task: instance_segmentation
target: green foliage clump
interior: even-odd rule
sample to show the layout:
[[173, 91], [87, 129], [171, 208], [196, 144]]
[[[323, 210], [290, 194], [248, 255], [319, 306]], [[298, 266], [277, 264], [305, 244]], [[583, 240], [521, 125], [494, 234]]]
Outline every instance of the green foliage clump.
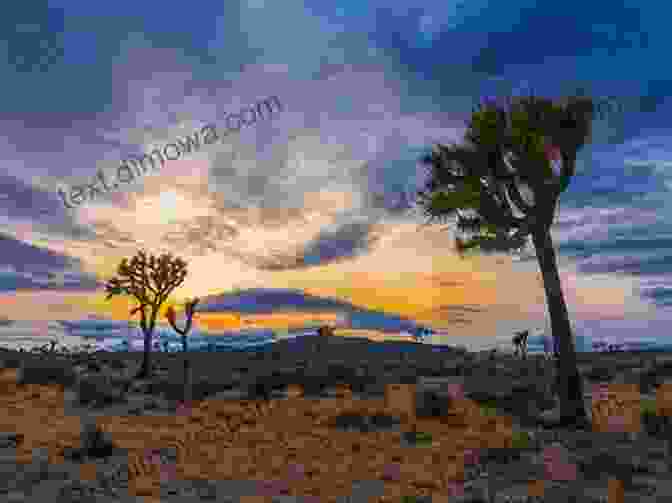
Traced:
[[523, 449], [528, 449], [531, 444], [531, 437], [527, 432], [523, 431], [514, 431], [512, 437], [512, 448]]
[[642, 399], [640, 405], [641, 415], [656, 415], [656, 401], [653, 399]]
[[479, 404], [480, 410], [482, 415], [486, 417], [492, 417], [497, 416], [498, 412], [494, 402], [495, 401], [489, 400]]

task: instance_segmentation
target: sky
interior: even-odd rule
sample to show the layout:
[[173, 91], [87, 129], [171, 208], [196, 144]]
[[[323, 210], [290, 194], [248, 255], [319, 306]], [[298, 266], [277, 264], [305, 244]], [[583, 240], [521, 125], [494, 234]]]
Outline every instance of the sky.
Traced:
[[[117, 298], [105, 302], [104, 282], [115, 274], [119, 262], [142, 248], [156, 254], [169, 252], [186, 260], [189, 274], [171, 298], [175, 302], [247, 288], [290, 289], [418, 321], [459, 338], [510, 336], [516, 329], [548, 327], [544, 292], [532, 243], [522, 255], [456, 256], [451, 225], [429, 224], [404, 195], [421, 188], [425, 171], [416, 160], [434, 143], [461, 142], [472, 107], [488, 96], [515, 96], [530, 91], [553, 99], [582, 89], [603, 105], [593, 124], [592, 141], [578, 153], [576, 176], [560, 199], [552, 232], [569, 316], [577, 329], [593, 333], [666, 336], [672, 301], [672, 281], [669, 128], [671, 70], [666, 61], [665, 7], [628, 2], [604, 9], [601, 3], [533, 1], [491, 2], [367, 2], [230, 0], [167, 8], [164, 2], [37, 2], [18, 4], [3, 12], [0, 60], [4, 91], [0, 99], [0, 317], [23, 323], [96, 318], [126, 320], [131, 302]], [[201, 145], [170, 160], [130, 182], [71, 207], [58, 191], [92, 183], [99, 172], [113, 179], [123, 161], [200, 133]], [[228, 131], [230, 115], [275, 96], [282, 109], [237, 131]], [[206, 145], [202, 129], [208, 125], [222, 137]]]

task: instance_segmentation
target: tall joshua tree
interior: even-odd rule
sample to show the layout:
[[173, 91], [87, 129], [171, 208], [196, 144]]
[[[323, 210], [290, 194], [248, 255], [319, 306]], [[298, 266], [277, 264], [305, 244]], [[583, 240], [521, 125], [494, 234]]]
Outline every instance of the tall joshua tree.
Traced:
[[[558, 197], [566, 190], [574, 173], [577, 153], [589, 140], [594, 107], [590, 97], [571, 97], [558, 102], [531, 96], [508, 101], [503, 107], [489, 102], [476, 108], [469, 122], [463, 145], [436, 145], [432, 153], [422, 158], [420, 162], [431, 167], [431, 175], [424, 191], [418, 191], [418, 201], [429, 221], [457, 215], [457, 230], [463, 235], [472, 234], [466, 241], [456, 237], [456, 248], [462, 255], [467, 249], [476, 248], [486, 252], [509, 251], [526, 247], [528, 235], [532, 238], [543, 280], [553, 335], [559, 342], [558, 374], [561, 424], [577, 426], [588, 424], [583, 402], [582, 384], [578, 371], [570, 323], [557, 268], [556, 257], [549, 229], [553, 221]], [[555, 171], [553, 161], [558, 161], [559, 167]]]
[[161, 306], [175, 288], [182, 284], [187, 274], [186, 263], [178, 257], [173, 258], [171, 254], [163, 254], [158, 258], [153, 255], [149, 256], [149, 262], [145, 252], [141, 250], [131, 259], [130, 264], [124, 258], [118, 268], [118, 278], [112, 278], [106, 286], [107, 300], [116, 295], [123, 294], [133, 296], [141, 304], [130, 312], [131, 317], [140, 312], [140, 323], [144, 336], [144, 350], [142, 366], [135, 378], [144, 378], [149, 377], [151, 371], [150, 358], [151, 338]]
[[178, 328], [176, 324], [176, 313], [173, 306], [169, 306], [166, 312], [166, 316], [172, 328], [181, 335], [182, 340], [183, 352], [187, 352], [187, 335], [192, 326], [192, 321], [196, 306], [200, 300], [198, 297], [193, 300], [189, 301], [185, 304], [186, 322], [185, 328], [183, 329]]

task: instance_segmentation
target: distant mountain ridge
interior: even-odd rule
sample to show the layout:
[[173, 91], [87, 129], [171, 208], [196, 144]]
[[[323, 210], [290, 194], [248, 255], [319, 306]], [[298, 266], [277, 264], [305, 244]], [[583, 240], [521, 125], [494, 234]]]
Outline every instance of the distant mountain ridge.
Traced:
[[291, 311], [304, 312], [332, 311], [336, 313], [343, 313], [349, 317], [349, 325], [355, 329], [388, 331], [390, 332], [407, 331], [415, 333], [424, 328], [413, 321], [403, 317], [358, 307], [348, 302], [332, 298], [326, 298], [308, 294], [296, 289], [281, 289], [253, 288], [203, 297], [196, 309], [196, 313], [237, 312], [244, 314], [266, 314]]
[[240, 290], [233, 292], [213, 295], [202, 298], [197, 308], [197, 312], [219, 312], [229, 310], [249, 314], [260, 314], [283, 311], [291, 311], [314, 312], [327, 310], [342, 311], [353, 311], [359, 308], [349, 303], [335, 299], [319, 297], [293, 289], [278, 289], [254, 288], [245, 290]]

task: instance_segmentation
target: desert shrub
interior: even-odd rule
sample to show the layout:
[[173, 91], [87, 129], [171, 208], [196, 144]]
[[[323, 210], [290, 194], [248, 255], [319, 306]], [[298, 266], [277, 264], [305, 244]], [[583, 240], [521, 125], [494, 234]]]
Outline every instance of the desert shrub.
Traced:
[[416, 446], [431, 446], [432, 441], [432, 437], [431, 433], [423, 432], [404, 432], [403, 436], [406, 441], [410, 444]]
[[118, 359], [110, 359], [109, 364], [110, 368], [117, 370], [121, 370], [126, 368], [126, 364], [122, 361]]
[[642, 414], [651, 414], [655, 415], [656, 413], [656, 400], [654, 399], [642, 399], [640, 403], [640, 409]]
[[498, 412], [496, 405], [494, 400], [487, 400], [479, 404], [479, 407], [483, 416], [487, 417], [496, 416]]
[[399, 420], [390, 415], [382, 414], [375, 414], [369, 418], [372, 425], [378, 428], [389, 428], [399, 424]]
[[271, 397], [271, 393], [273, 388], [271, 383], [267, 381], [254, 381], [247, 386], [246, 391], [250, 399], [254, 399], [269, 400]]
[[122, 390], [111, 386], [111, 380], [102, 376], [90, 376], [79, 381], [77, 388], [78, 401], [80, 405], [92, 405], [101, 407], [107, 405], [125, 402], [124, 394]]
[[594, 366], [586, 375], [586, 377], [592, 380], [603, 381], [608, 381], [614, 378], [615, 370], [607, 366]]
[[446, 415], [450, 409], [451, 403], [450, 397], [442, 396], [438, 395], [434, 392], [430, 391], [423, 391], [418, 398], [416, 413], [420, 417], [441, 417]]
[[369, 424], [364, 415], [349, 412], [338, 415], [332, 422], [331, 426], [340, 429], [348, 430], [353, 429], [364, 432], [369, 432]]
[[647, 393], [656, 387], [657, 380], [655, 371], [644, 371], [639, 374], [639, 381], [640, 393]]
[[670, 417], [657, 415], [655, 408], [655, 401], [652, 408], [650, 405], [645, 407], [642, 405], [641, 419], [642, 427], [648, 435], [650, 435], [656, 438], [667, 439], [670, 428]]
[[25, 360], [20, 365], [21, 370], [19, 380], [19, 384], [52, 385], [61, 385], [65, 387], [71, 387], [75, 385], [77, 380], [76, 373], [68, 366], [61, 364]]
[[[225, 383], [207, 381], [207, 379], [201, 379], [191, 384], [191, 398], [194, 400], [203, 400], [210, 396], [222, 391], [226, 391], [233, 388]], [[183, 393], [184, 389], [184, 385], [175, 387], [176, 396], [180, 396], [180, 393]]]
[[531, 439], [528, 433], [524, 431], [513, 431], [512, 438], [512, 447], [522, 449], [529, 449], [531, 446]]
[[110, 377], [109, 382], [111, 387], [121, 389], [124, 393], [128, 392], [132, 383], [132, 379], [125, 377]]
[[328, 364], [328, 376], [335, 382], [343, 382], [348, 383], [354, 379], [355, 375], [355, 370], [346, 365], [338, 363], [340, 364]]
[[81, 436], [81, 452], [88, 457], [98, 458], [111, 456], [114, 450], [114, 445], [110, 436], [101, 430], [94, 424], [85, 424]]
[[5, 368], [11, 368], [16, 369], [20, 367], [21, 365], [21, 360], [17, 358], [13, 357], [9, 357], [7, 358], [3, 358], [2, 361], [2, 366]]
[[100, 372], [102, 369], [101, 365], [98, 362], [94, 361], [89, 361], [86, 366], [88, 371]]

